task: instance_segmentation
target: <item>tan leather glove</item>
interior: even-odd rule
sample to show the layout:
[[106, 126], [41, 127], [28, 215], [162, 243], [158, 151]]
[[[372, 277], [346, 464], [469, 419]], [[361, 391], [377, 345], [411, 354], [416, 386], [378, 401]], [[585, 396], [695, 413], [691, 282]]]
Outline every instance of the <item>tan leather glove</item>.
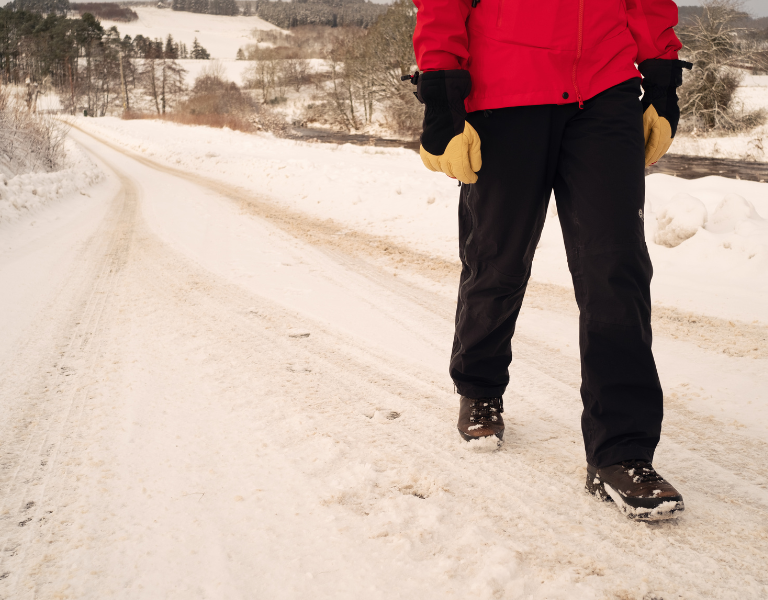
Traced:
[[643, 115], [643, 122], [645, 142], [645, 166], [655, 164], [669, 149], [673, 141], [672, 127], [668, 119], [659, 116], [655, 108], [651, 105], [645, 111]]
[[482, 165], [479, 135], [471, 125], [466, 122], [466, 112], [464, 101], [471, 89], [471, 80], [468, 70], [446, 70], [416, 73], [412, 79], [417, 86], [417, 98], [426, 105], [421, 140], [420, 155], [425, 166], [432, 171], [439, 171], [466, 184], [475, 183], [478, 178], [477, 173]]
[[680, 118], [680, 112], [676, 90], [682, 83], [682, 68], [690, 69], [693, 65], [685, 61], [662, 59], [649, 59], [642, 62], [638, 67], [643, 76], [644, 95], [642, 99], [642, 104], [644, 109], [643, 120], [645, 143], [645, 166], [656, 163], [669, 149], [673, 141]]
[[480, 147], [481, 145], [479, 136], [474, 128], [466, 121], [463, 132], [452, 138], [441, 155], [436, 156], [428, 152], [422, 145], [420, 149], [420, 155], [424, 164], [429, 170], [442, 172], [466, 184], [475, 183], [478, 178], [476, 172], [480, 170], [482, 164]]

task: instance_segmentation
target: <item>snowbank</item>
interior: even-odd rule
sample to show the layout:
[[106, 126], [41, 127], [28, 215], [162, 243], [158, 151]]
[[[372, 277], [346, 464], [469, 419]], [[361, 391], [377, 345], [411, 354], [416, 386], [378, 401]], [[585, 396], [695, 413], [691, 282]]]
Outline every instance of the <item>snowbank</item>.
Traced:
[[[116, 118], [76, 119], [77, 126], [159, 162], [237, 185], [320, 219], [332, 219], [348, 228], [391, 239], [427, 254], [458, 262], [456, 243], [458, 190], [454, 181], [424, 169], [417, 155], [411, 150], [309, 143], [278, 139], [266, 134], [251, 134], [153, 121], [122, 121]], [[645, 213], [646, 233], [655, 269], [653, 292], [654, 301], [714, 316], [768, 322], [768, 307], [763, 300], [768, 292], [768, 227], [763, 219], [768, 216], [768, 184], [711, 177], [690, 181], [656, 173], [647, 178], [647, 203]], [[553, 202], [534, 262], [533, 279], [571, 287], [559, 224]]]
[[41, 172], [18, 175], [9, 179], [0, 174], [0, 224], [17, 220], [21, 215], [32, 212], [44, 205], [62, 198], [70, 194], [83, 191], [101, 180], [103, 176], [102, 172], [80, 148], [77, 144], [68, 139], [65, 143], [66, 161], [65, 167], [52, 173]]

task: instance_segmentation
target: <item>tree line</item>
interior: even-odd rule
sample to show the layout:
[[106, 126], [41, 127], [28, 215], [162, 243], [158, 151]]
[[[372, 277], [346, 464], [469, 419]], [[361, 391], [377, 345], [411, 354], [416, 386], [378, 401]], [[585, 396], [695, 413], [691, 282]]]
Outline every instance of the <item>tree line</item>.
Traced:
[[284, 29], [310, 25], [320, 25], [334, 27], [350, 26], [367, 28], [372, 26], [380, 16], [387, 11], [388, 6], [374, 3], [366, 0], [302, 0], [291, 2], [279, 0], [260, 0], [254, 3], [255, 14], [264, 20]]
[[141, 35], [121, 37], [116, 27], [105, 29], [91, 13], [85, 13], [79, 18], [71, 18], [52, 12], [46, 15], [6, 7], [0, 9], [0, 81], [4, 84], [26, 84], [30, 91], [30, 106], [39, 92], [51, 89], [57, 91], [65, 109], [72, 113], [82, 109], [93, 115], [104, 115], [112, 105], [129, 109], [142, 98], [149, 98], [150, 106], [159, 112], [165, 111], [182, 88], [184, 70], [176, 61], [183, 58], [208, 59], [211, 55], [195, 40], [191, 49], [169, 36], [165, 40], [148, 38]]
[[172, 5], [172, 9], [176, 11], [185, 11], [189, 12], [216, 15], [234, 16], [240, 14], [240, 10], [235, 0], [173, 0]]

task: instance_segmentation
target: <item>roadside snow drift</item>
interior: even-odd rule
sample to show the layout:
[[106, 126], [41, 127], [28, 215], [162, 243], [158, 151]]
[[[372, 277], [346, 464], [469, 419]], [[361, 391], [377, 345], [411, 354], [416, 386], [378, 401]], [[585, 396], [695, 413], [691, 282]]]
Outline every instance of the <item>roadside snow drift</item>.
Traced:
[[100, 170], [71, 139], [66, 139], [65, 144], [66, 161], [63, 169], [53, 172], [40, 172], [23, 174], [8, 178], [0, 173], [0, 225], [17, 219], [24, 214], [30, 214], [44, 205], [60, 199], [70, 194], [83, 191], [99, 181], [104, 176]]

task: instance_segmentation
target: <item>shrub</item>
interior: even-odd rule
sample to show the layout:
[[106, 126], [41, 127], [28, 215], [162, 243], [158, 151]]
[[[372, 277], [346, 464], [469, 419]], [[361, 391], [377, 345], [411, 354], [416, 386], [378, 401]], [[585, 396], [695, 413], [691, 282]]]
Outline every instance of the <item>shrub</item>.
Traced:
[[63, 156], [63, 141], [66, 134], [65, 128], [51, 116], [36, 113], [33, 105], [29, 105], [19, 97], [12, 94], [9, 86], [0, 87], [0, 172], [9, 177], [28, 172], [45, 171], [50, 172], [59, 167]]
[[744, 19], [744, 13], [740, 12], [741, 3], [737, 0], [705, 0], [700, 14], [691, 16], [686, 25], [678, 29], [678, 34], [684, 45], [683, 56], [695, 65], [693, 70], [685, 75], [682, 87], [679, 89], [681, 116], [688, 119], [687, 127], [736, 131], [747, 130], [763, 120], [762, 114], [745, 111], [734, 102], [735, 93], [743, 78], [743, 67], [759, 59], [759, 54], [753, 45], [738, 36], [745, 31], [740, 25]]

